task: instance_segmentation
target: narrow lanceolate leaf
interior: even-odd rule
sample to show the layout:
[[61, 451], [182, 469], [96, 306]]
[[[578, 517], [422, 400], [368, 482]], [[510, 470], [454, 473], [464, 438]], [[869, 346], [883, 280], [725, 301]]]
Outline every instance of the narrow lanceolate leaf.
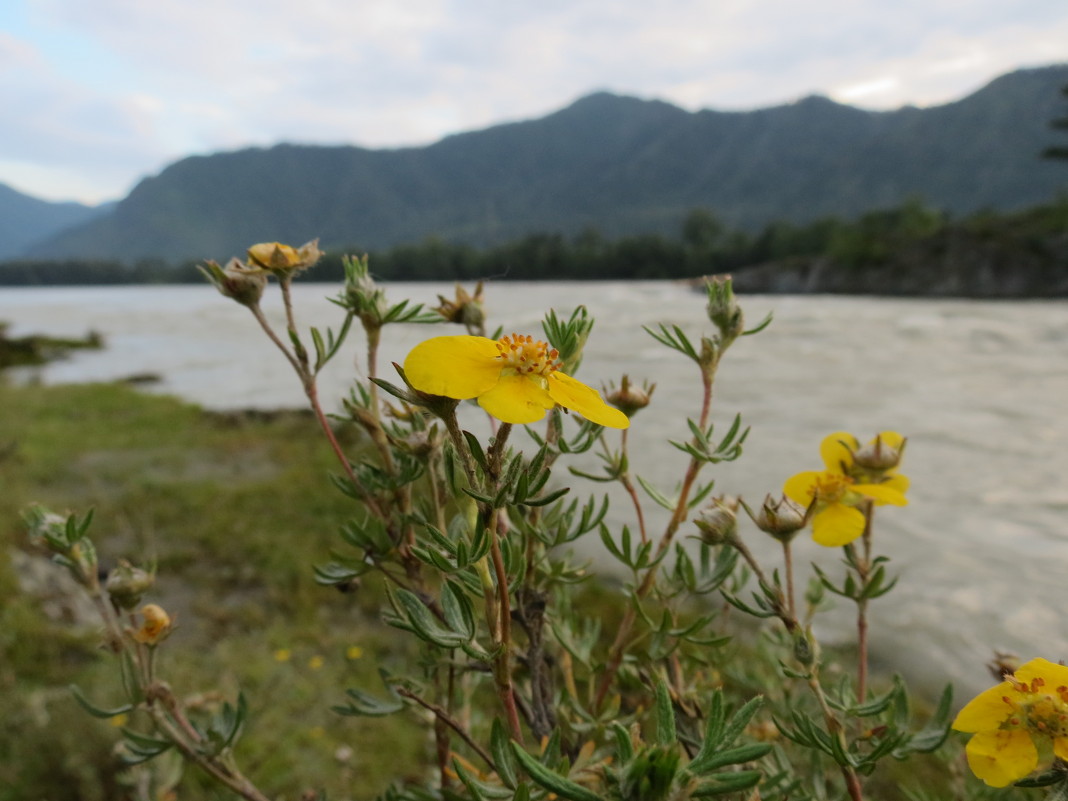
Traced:
[[513, 790], [519, 785], [515, 769], [515, 758], [510, 751], [508, 736], [499, 718], [494, 718], [491, 731], [491, 751], [498, 776], [505, 785]]
[[656, 685], [656, 700], [655, 704], [657, 729], [656, 730], [656, 741], [659, 745], [670, 746], [676, 742], [676, 722], [669, 691], [665, 682], [662, 678]]
[[143, 735], [125, 727], [121, 729], [123, 735], [126, 752], [121, 757], [126, 764], [135, 765], [148, 761], [170, 749], [173, 744], [169, 741]]
[[760, 771], [740, 771], [731, 773], [723, 773], [698, 785], [692, 793], [692, 798], [707, 798], [745, 790], [753, 787], [759, 782], [762, 775]]
[[724, 750], [693, 761], [687, 766], [687, 770], [694, 775], [701, 775], [723, 767], [756, 761], [772, 750], [772, 745], [757, 743]]
[[638, 482], [649, 495], [657, 504], [673, 512], [677, 503], [669, 499], [639, 475], [637, 478]]
[[946, 685], [937, 708], [925, 727], [919, 732], [911, 737], [906, 746], [907, 750], [928, 753], [940, 747], [947, 737], [949, 732], [949, 719], [952, 705], [953, 691], [952, 685]]
[[586, 788], [551, 770], [525, 751], [522, 747], [513, 742], [512, 749], [518, 761], [534, 782], [561, 798], [571, 801], [604, 801], [601, 796]]
[[630, 761], [634, 756], [633, 741], [631, 735], [621, 724], [615, 721], [612, 725], [613, 733], [616, 739], [617, 754], [619, 763], [624, 764]]
[[415, 594], [403, 589], [397, 589], [393, 594], [403, 611], [411, 630], [425, 640], [446, 648], [456, 648], [472, 639], [464, 633], [451, 630], [440, 625], [425, 604]]
[[442, 593], [442, 609], [446, 624], [455, 631], [470, 639], [474, 637], [476, 630], [473, 607], [469, 599], [460, 586], [448, 580]]
[[69, 689], [75, 699], [87, 712], [95, 717], [105, 719], [128, 713], [133, 709], [133, 705], [128, 703], [121, 706], [110, 709], [101, 708], [96, 706], [90, 702], [77, 685], [71, 684]]

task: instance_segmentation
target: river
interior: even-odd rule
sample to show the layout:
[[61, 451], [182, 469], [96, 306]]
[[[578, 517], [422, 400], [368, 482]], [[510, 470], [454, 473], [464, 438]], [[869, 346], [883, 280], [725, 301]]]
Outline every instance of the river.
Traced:
[[[890, 556], [901, 582], [889, 596], [873, 603], [873, 657], [930, 693], [951, 679], [966, 693], [989, 685], [984, 665], [996, 647], [1029, 658], [1068, 659], [1067, 581], [1068, 555], [1068, 309], [1063, 301], [997, 302], [805, 296], [752, 296], [741, 299], [751, 324], [771, 311], [775, 320], [764, 333], [739, 340], [724, 359], [717, 382], [714, 417], [725, 428], [737, 412], [752, 429], [741, 461], [710, 470], [718, 489], [757, 501], [796, 471], [819, 468], [818, 444], [826, 433], [847, 429], [865, 441], [880, 430], [894, 429], [910, 437], [903, 472], [912, 478], [908, 508], [879, 510], [876, 549]], [[105, 335], [107, 348], [16, 374], [19, 381], [74, 382], [116, 379], [139, 373], [157, 373], [163, 379], [149, 391], [172, 393], [210, 408], [301, 406], [302, 393], [288, 366], [262, 335], [247, 311], [206, 287], [0, 288], [0, 319], [12, 322], [12, 334], [82, 335], [92, 329]], [[655, 342], [641, 326], [677, 323], [695, 339], [709, 330], [701, 296], [676, 283], [500, 283], [487, 288], [489, 325], [537, 335], [541, 316], [552, 307], [565, 316], [577, 304], [585, 304], [597, 321], [578, 377], [595, 386], [624, 374], [657, 382], [652, 405], [635, 418], [631, 436], [636, 471], [669, 493], [681, 475], [686, 457], [665, 441], [687, 439], [686, 418], [697, 416], [700, 396], [695, 366]], [[336, 326], [340, 309], [323, 299], [337, 288], [305, 283], [297, 288], [298, 324]], [[387, 329], [381, 364], [401, 360], [410, 347], [427, 336], [461, 330], [411, 325]], [[345, 395], [363, 339], [356, 336], [323, 377], [323, 398]], [[451, 284], [389, 284], [389, 298], [433, 303]], [[802, 564], [816, 559], [834, 571], [837, 556], [806, 539], [795, 548]], [[822, 630], [825, 638], [848, 632], [850, 614], [844, 603]], [[749, 526], [744, 530], [763, 558], [774, 560], [775, 548]], [[626, 506], [617, 502], [615, 513], [625, 520]], [[272, 305], [269, 315], [280, 323], [282, 313]], [[598, 544], [589, 554], [604, 565]]]

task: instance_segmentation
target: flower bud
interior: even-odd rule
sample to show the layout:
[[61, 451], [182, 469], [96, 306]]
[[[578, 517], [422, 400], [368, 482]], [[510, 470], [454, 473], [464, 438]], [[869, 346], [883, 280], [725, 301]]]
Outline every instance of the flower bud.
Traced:
[[819, 648], [818, 643], [812, 635], [811, 629], [796, 628], [793, 633], [794, 645], [794, 656], [797, 661], [806, 668], [810, 668], [817, 664], [819, 660]]
[[895, 448], [884, 442], [880, 434], [873, 441], [853, 452], [853, 460], [856, 465], [867, 470], [880, 473], [894, 469], [899, 465], [903, 452], [906, 440], [902, 440], [899, 446]]
[[732, 284], [732, 279], [730, 275], [713, 276], [706, 282], [707, 302], [707, 313], [710, 320], [717, 328], [724, 348], [744, 332], [744, 315], [734, 296]]
[[209, 261], [198, 268], [216, 288], [220, 293], [250, 308], [258, 305], [267, 283], [267, 277], [262, 271], [247, 266], [234, 257], [223, 269], [215, 261]]
[[700, 511], [694, 521], [701, 533], [701, 540], [709, 545], [720, 545], [728, 542], [735, 538], [737, 526], [736, 512], [739, 500], [731, 496], [723, 496], [712, 500], [711, 504]]
[[133, 609], [140, 601], [143, 595], [154, 583], [154, 575], [121, 560], [119, 566], [110, 571], [105, 584], [105, 588], [113, 602], [122, 609]]
[[605, 401], [614, 406], [624, 413], [628, 418], [632, 417], [636, 412], [649, 405], [656, 384], [645, 382], [641, 388], [631, 385], [628, 375], [623, 374], [619, 388], [610, 387], [605, 390]]
[[381, 328], [389, 310], [384, 290], [378, 287], [369, 271], [368, 255], [361, 257], [346, 257], [344, 261], [346, 279], [344, 293], [340, 303], [360, 318], [365, 328]]
[[784, 495], [776, 502], [769, 493], [755, 515], [746, 504], [742, 504], [749, 516], [760, 530], [783, 542], [788, 542], [800, 530], [804, 528], [808, 521], [807, 510], [789, 498]]
[[171, 634], [173, 627], [172, 620], [163, 608], [155, 604], [147, 604], [140, 611], [143, 621], [139, 628], [130, 632], [131, 635], [137, 642], [153, 646], [157, 645]]
[[438, 294], [440, 305], [435, 310], [448, 322], [464, 324], [468, 331], [482, 331], [485, 319], [483, 292], [483, 284], [480, 280], [476, 286], [474, 296], [468, 294], [461, 286], [457, 285], [455, 300], [450, 300]]

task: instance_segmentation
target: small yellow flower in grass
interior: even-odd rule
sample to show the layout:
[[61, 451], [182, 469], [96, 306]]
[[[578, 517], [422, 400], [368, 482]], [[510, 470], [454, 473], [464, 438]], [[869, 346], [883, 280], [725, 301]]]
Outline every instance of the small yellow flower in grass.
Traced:
[[316, 655], [309, 659], [308, 663], [308, 667], [313, 670], [318, 670], [322, 668], [324, 664], [324, 660], [322, 656]]
[[974, 734], [965, 748], [969, 765], [975, 775], [992, 787], [1004, 787], [1027, 776], [1038, 767], [1040, 752], [1062, 759], [1068, 759], [1068, 667], [1037, 658], [1024, 664], [999, 684], [979, 694], [960, 711], [952, 725], [955, 730]]
[[[786, 481], [783, 491], [788, 498], [806, 508], [812, 507], [813, 538], [819, 544], [829, 547], [844, 546], [862, 535], [866, 516], [856, 507], [866, 498], [878, 505], [908, 505], [904, 493], [908, 487], [908, 478], [892, 472], [893, 468], [885, 468], [880, 476], [872, 476], [870, 469], [857, 465], [853, 455], [859, 451], [859, 445], [853, 435], [839, 432], [825, 438], [820, 448], [826, 469], [822, 471], [806, 471], [795, 475]], [[893, 432], [884, 432], [875, 439], [892, 447], [900, 447], [905, 439]]]
[[274, 660], [281, 663], [284, 662], [288, 662], [292, 656], [291, 650], [286, 648], [276, 649], [273, 655]]
[[121, 713], [110, 718], [109, 719], [109, 723], [116, 728], [120, 728], [126, 725], [128, 721], [128, 715], [124, 713]]
[[346, 658], [349, 660], [357, 660], [363, 657], [363, 650], [361, 647], [353, 645], [348, 647], [346, 651]]
[[404, 369], [408, 382], [419, 392], [461, 400], [477, 398], [480, 406], [492, 416], [506, 423], [519, 424], [533, 423], [543, 418], [547, 410], [559, 405], [578, 413], [591, 422], [604, 426], [623, 429], [630, 425], [624, 413], [607, 405], [596, 390], [559, 371], [558, 352], [547, 344], [527, 336], [512, 334], [497, 341], [477, 336], [445, 336], [429, 339], [414, 348], [405, 359]]

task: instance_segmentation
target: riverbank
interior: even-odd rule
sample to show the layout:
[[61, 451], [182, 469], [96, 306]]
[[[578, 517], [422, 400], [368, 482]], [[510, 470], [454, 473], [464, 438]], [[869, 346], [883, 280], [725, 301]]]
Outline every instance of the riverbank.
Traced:
[[[308, 416], [298, 413], [237, 415], [211, 413], [169, 397], [149, 396], [121, 384], [18, 388], [0, 384], [0, 532], [0, 719], [0, 799], [48, 798], [54, 801], [103, 801], [123, 797], [121, 764], [113, 752], [119, 731], [85, 714], [65, 688], [73, 682], [105, 708], [120, 694], [113, 661], [100, 650], [96, 621], [58, 569], [28, 543], [20, 513], [33, 502], [62, 513], [94, 511], [92, 530], [104, 568], [122, 559], [156, 561], [160, 580], [146, 599], [164, 605], [178, 621], [175, 635], [161, 653], [162, 669], [180, 695], [246, 692], [253, 722], [241, 746], [242, 758], [265, 784], [290, 798], [298, 797], [312, 780], [337, 798], [351, 797], [351, 779], [358, 774], [361, 798], [370, 798], [404, 773], [403, 764], [419, 765], [422, 741], [402, 716], [367, 722], [338, 717], [329, 706], [343, 702], [345, 687], [378, 685], [378, 665], [398, 653], [400, 638], [380, 622], [378, 588], [344, 595], [315, 585], [311, 566], [329, 561], [338, 526], [355, 512], [350, 502], [328, 483], [333, 458]], [[189, 770], [181, 797], [202, 798], [201, 778]], [[391, 759], [382, 760], [380, 742], [390, 742]], [[164, 758], [162, 774], [175, 767]]]
[[71, 338], [55, 337], [37, 334], [19, 337], [8, 336], [9, 323], [0, 320], [0, 370], [11, 367], [42, 365], [58, 358], [64, 358], [71, 350], [88, 349], [101, 349], [104, 345], [103, 337], [98, 332], [91, 332], [82, 338]]

